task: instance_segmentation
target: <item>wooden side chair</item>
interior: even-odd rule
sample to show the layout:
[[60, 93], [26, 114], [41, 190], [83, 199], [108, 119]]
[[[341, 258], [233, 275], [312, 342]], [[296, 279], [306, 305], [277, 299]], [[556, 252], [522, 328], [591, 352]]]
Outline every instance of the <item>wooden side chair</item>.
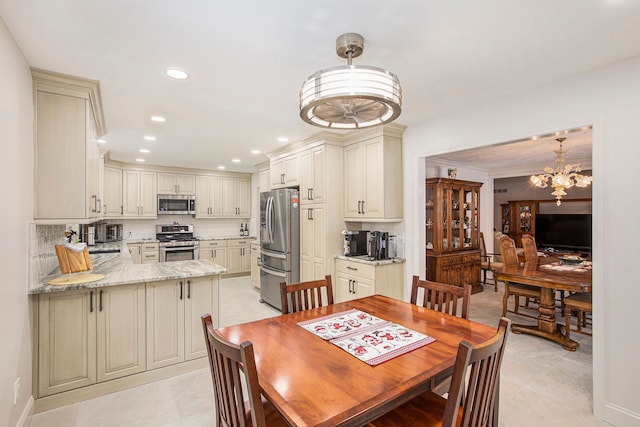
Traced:
[[[252, 342], [246, 341], [239, 345], [227, 341], [214, 330], [210, 314], [206, 314], [201, 317], [210, 365], [215, 399], [217, 426], [222, 427], [245, 427], [288, 426], [286, 422], [279, 414], [273, 405], [261, 396]], [[248, 401], [245, 400], [241, 378], [244, 378]]]
[[[482, 279], [483, 286], [487, 285], [486, 284], [487, 276], [487, 272], [491, 271], [493, 276], [494, 271], [498, 268], [502, 268], [503, 264], [499, 262], [492, 261], [494, 254], [488, 254], [486, 250], [486, 246], [483, 233], [480, 231], [480, 248]], [[493, 280], [494, 290], [496, 293], [498, 289], [497, 282], [494, 275]]]
[[[324, 279], [298, 283], [292, 284], [280, 283], [282, 310], [283, 314], [293, 313], [318, 307], [325, 305], [330, 305], [334, 303], [334, 299], [332, 285], [331, 276], [327, 275]], [[326, 300], [327, 304], [323, 304], [323, 290], [326, 290]]]
[[474, 347], [463, 340], [459, 345], [449, 393], [446, 399], [430, 391], [424, 393], [368, 424], [371, 427], [439, 426], [446, 427], [462, 426], [473, 427], [498, 425], [499, 382], [501, 365], [506, 344], [507, 334], [511, 321], [504, 317], [500, 320], [496, 336]]
[[[411, 303], [466, 319], [469, 318], [471, 291], [471, 285], [466, 285], [463, 287], [425, 280], [420, 280], [418, 276], [413, 275], [412, 288], [410, 300]], [[462, 300], [460, 305], [459, 299]]]
[[[564, 299], [565, 329], [565, 334], [567, 338], [570, 338], [570, 332], [573, 331], [588, 335], [592, 335], [591, 333], [585, 332], [582, 329], [585, 323], [585, 319], [586, 313], [592, 313], [592, 293], [588, 292], [589, 293], [575, 293], [565, 298]], [[577, 326], [575, 330], [571, 330], [571, 319], [573, 311], [577, 311]]]
[[525, 262], [538, 262], [538, 252], [537, 247], [534, 236], [527, 234], [523, 234], [521, 237], [521, 241], [524, 252], [524, 256]]
[[[524, 297], [528, 299], [533, 299], [539, 302], [541, 293], [539, 288], [528, 285], [511, 283], [505, 282], [505, 289], [503, 299], [503, 306], [502, 317], [506, 317], [509, 296], [514, 295], [515, 303], [513, 313], [533, 318], [537, 318], [537, 316], [530, 315], [519, 311], [520, 306], [520, 297]], [[500, 239], [500, 250], [503, 261], [504, 268], [509, 268], [518, 267], [519, 263], [514, 241], [509, 236], [505, 236]], [[529, 308], [527, 299], [527, 304], [521, 307]]]

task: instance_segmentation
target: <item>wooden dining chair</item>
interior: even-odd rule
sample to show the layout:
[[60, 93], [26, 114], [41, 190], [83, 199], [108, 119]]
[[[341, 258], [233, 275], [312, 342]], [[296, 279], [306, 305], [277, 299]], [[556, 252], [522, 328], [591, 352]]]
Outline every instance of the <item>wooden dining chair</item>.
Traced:
[[[283, 314], [292, 313], [318, 307], [325, 305], [330, 305], [334, 303], [334, 299], [332, 285], [331, 276], [327, 275], [324, 279], [290, 284], [284, 282], [280, 283], [282, 310]], [[326, 297], [323, 296], [323, 291], [326, 292]], [[323, 304], [325, 298], [327, 303]]]
[[483, 232], [480, 232], [480, 252], [481, 260], [482, 282], [484, 287], [486, 285], [487, 277], [487, 273], [490, 272], [492, 273], [494, 287], [494, 291], [497, 292], [498, 288], [497, 283], [493, 275], [496, 268], [502, 268], [502, 263], [493, 260], [494, 254], [488, 254], [486, 250], [486, 246]]
[[[206, 314], [201, 317], [210, 365], [214, 391], [216, 412], [217, 426], [222, 427], [245, 427], [288, 426], [272, 404], [261, 396], [252, 342], [246, 341], [239, 345], [227, 341], [214, 330], [210, 314]], [[245, 398], [241, 378], [243, 378], [246, 385], [247, 402]]]
[[523, 234], [521, 237], [521, 241], [524, 252], [524, 256], [525, 262], [538, 262], [538, 252], [536, 242], [534, 236], [527, 234]]
[[471, 291], [471, 285], [458, 286], [425, 280], [420, 280], [418, 276], [414, 274], [412, 282], [412, 288], [410, 302], [430, 309], [466, 319], [469, 318]]
[[[587, 335], [592, 335], [592, 334], [581, 330], [585, 323], [585, 318], [587, 313], [592, 313], [592, 293], [588, 292], [584, 293], [575, 293], [565, 298], [564, 299], [565, 329], [565, 334], [568, 339], [570, 338], [570, 332], [573, 331]], [[577, 325], [575, 330], [571, 329], [571, 319], [573, 310], [577, 312]]]
[[[513, 313], [537, 319], [537, 315], [533, 316], [519, 311], [519, 307], [529, 308], [529, 298], [540, 302], [540, 297], [541, 293], [538, 287], [522, 284], [505, 282], [505, 287], [503, 299], [503, 306], [502, 317], [506, 317], [509, 296], [513, 295], [515, 300]], [[500, 251], [503, 262], [503, 268], [516, 268], [520, 265], [514, 241], [508, 236], [503, 236], [500, 240]], [[522, 306], [520, 304], [520, 297], [527, 298], [526, 304]]]
[[449, 393], [446, 399], [429, 390], [368, 424], [369, 427], [439, 426], [446, 427], [462, 426], [473, 427], [498, 426], [499, 381], [501, 365], [506, 344], [507, 334], [511, 321], [503, 316], [500, 320], [496, 335], [484, 342], [475, 346], [463, 341], [459, 344]]

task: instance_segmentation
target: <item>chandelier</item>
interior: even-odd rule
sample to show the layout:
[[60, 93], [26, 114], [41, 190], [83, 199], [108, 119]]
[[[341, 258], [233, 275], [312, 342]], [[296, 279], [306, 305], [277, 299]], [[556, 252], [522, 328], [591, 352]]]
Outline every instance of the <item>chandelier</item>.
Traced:
[[335, 67], [315, 72], [303, 83], [300, 93], [300, 116], [306, 122], [319, 127], [342, 129], [360, 129], [387, 123], [396, 119], [401, 113], [402, 94], [398, 77], [389, 71], [374, 67], [352, 65], [352, 59], [361, 55], [364, 48], [364, 39], [359, 33], [345, 33], [336, 39], [336, 51], [339, 57], [347, 59], [347, 65]]
[[591, 184], [592, 180], [591, 176], [580, 175], [581, 169], [579, 164], [569, 165], [564, 165], [564, 155], [567, 151], [562, 148], [562, 142], [567, 139], [563, 137], [555, 139], [560, 143], [560, 148], [554, 151], [557, 156], [555, 170], [549, 167], [544, 168], [545, 173], [538, 175], [532, 175], [529, 180], [536, 186], [540, 188], [547, 188], [547, 181], [551, 181], [551, 186], [554, 190], [551, 194], [557, 198], [556, 205], [561, 206], [561, 197], [567, 194], [565, 190], [574, 186], [584, 188]]

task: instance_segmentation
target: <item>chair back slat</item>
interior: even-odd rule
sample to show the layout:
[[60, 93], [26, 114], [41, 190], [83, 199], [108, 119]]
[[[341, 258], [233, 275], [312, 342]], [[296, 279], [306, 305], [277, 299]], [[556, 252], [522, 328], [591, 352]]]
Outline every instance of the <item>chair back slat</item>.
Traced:
[[[292, 313], [333, 304], [334, 302], [331, 276], [327, 275], [324, 279], [304, 282], [291, 284], [287, 284], [283, 281], [280, 285], [281, 291], [281, 301], [283, 314]], [[326, 305], [324, 302], [323, 292], [326, 296]]]
[[521, 240], [524, 251], [525, 262], [536, 261], [537, 263], [538, 257], [537, 252], [537, 247], [534, 236], [528, 234], [524, 234], [521, 236]]
[[[413, 276], [412, 289], [410, 302], [433, 310], [463, 318], [468, 319], [469, 315], [470, 305], [471, 288], [468, 284], [462, 287], [436, 282], [424, 280], [420, 280], [418, 276]], [[463, 302], [460, 308], [460, 298]], [[418, 297], [422, 291], [422, 298]], [[421, 300], [421, 304], [417, 303]]]
[[516, 267], [519, 263], [516, 249], [514, 241], [508, 236], [504, 236], [499, 240], [500, 247], [500, 251], [503, 261], [503, 265], [506, 267]]

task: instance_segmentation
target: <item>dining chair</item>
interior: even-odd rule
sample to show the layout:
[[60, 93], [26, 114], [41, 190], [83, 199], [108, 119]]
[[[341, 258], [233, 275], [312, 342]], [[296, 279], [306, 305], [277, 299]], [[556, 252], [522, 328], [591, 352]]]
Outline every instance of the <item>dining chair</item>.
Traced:
[[498, 425], [499, 384], [501, 363], [506, 345], [507, 334], [511, 321], [503, 316], [500, 320], [496, 335], [482, 343], [474, 346], [463, 340], [459, 345], [449, 393], [447, 399], [430, 391], [425, 392], [368, 424], [369, 427], [400, 427], [416, 425], [423, 426], [440, 426], [447, 427], [462, 426], [473, 427]]
[[[283, 314], [293, 313], [318, 307], [325, 305], [332, 305], [334, 301], [331, 276], [327, 275], [324, 279], [290, 284], [283, 282], [280, 283], [282, 310]], [[323, 304], [323, 291], [325, 291], [327, 304]]]
[[[530, 315], [519, 311], [519, 307], [530, 308], [528, 299], [533, 299], [539, 302], [541, 293], [538, 287], [522, 284], [505, 282], [505, 287], [503, 299], [503, 306], [502, 317], [506, 317], [509, 296], [514, 295], [515, 303], [513, 313], [533, 318], [537, 318], [537, 316]], [[503, 263], [503, 268], [518, 268], [519, 262], [514, 241], [508, 236], [503, 236], [500, 240], [499, 245]], [[520, 297], [528, 298], [526, 304], [522, 306], [520, 304]]]
[[488, 254], [486, 250], [486, 246], [483, 232], [480, 232], [480, 250], [481, 262], [482, 280], [483, 286], [486, 285], [487, 276], [487, 272], [491, 272], [493, 278], [494, 290], [496, 293], [498, 289], [497, 282], [493, 275], [496, 268], [502, 268], [502, 263], [492, 260], [494, 254]]
[[[565, 329], [565, 334], [568, 339], [570, 338], [570, 332], [573, 331], [587, 335], [591, 335], [593, 334], [583, 331], [582, 328], [586, 322], [585, 318], [587, 313], [592, 313], [592, 292], [585, 292], [583, 293], [575, 293], [565, 298], [564, 299]], [[571, 330], [571, 319], [573, 311], [577, 311], [577, 326], [575, 330]]]
[[[201, 317], [213, 383], [216, 411], [217, 427], [247, 427], [286, 426], [288, 425], [269, 401], [261, 396], [252, 342], [246, 341], [239, 345], [229, 342], [217, 333], [213, 326], [210, 314], [206, 314]], [[246, 383], [246, 402], [242, 382]]]
[[[437, 311], [466, 319], [469, 318], [471, 291], [471, 285], [459, 286], [425, 280], [420, 280], [418, 275], [413, 275], [410, 303], [422, 306]], [[461, 304], [458, 303], [461, 298], [462, 300]]]
[[536, 242], [534, 236], [527, 234], [523, 234], [521, 237], [521, 241], [524, 252], [524, 256], [525, 262], [538, 262], [538, 252]]

